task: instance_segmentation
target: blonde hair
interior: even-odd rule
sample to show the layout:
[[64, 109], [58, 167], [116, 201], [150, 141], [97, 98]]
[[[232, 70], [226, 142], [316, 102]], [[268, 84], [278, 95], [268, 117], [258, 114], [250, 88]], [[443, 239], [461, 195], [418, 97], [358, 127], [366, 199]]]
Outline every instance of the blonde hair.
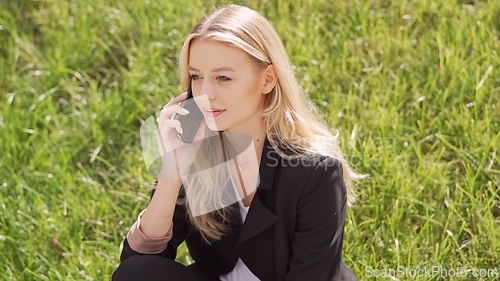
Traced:
[[[257, 12], [249, 8], [237, 5], [230, 5], [214, 11], [201, 19], [194, 27], [184, 41], [180, 55], [180, 78], [182, 86], [186, 88], [190, 85], [191, 79], [188, 71], [189, 59], [189, 49], [192, 40], [196, 38], [204, 40], [221, 42], [242, 50], [251, 56], [255, 61], [257, 65], [264, 67], [270, 64], [274, 65], [278, 79], [275, 88], [265, 96], [265, 108], [263, 114], [264, 124], [269, 142], [280, 156], [286, 158], [303, 157], [309, 155], [319, 155], [330, 156], [338, 160], [342, 164], [344, 181], [347, 192], [347, 201], [349, 206], [355, 202], [355, 193], [353, 187], [353, 181], [364, 177], [355, 173], [349, 166], [342, 153], [339, 143], [339, 133], [333, 135], [317, 112], [313, 104], [304, 94], [292, 69], [292, 65], [280, 38], [269, 21]], [[214, 202], [212, 206], [220, 204], [221, 193], [223, 189], [217, 187], [227, 184], [227, 176], [226, 171], [222, 166], [215, 172], [196, 173], [184, 182], [186, 188], [186, 198], [184, 202], [187, 206], [189, 218], [208, 243], [210, 239], [218, 240], [226, 231], [224, 221], [229, 210], [225, 207], [209, 213], [206, 202]], [[213, 151], [204, 157], [207, 162], [214, 155]], [[206, 149], [221, 149], [207, 146]], [[194, 166], [203, 164], [195, 162]]]

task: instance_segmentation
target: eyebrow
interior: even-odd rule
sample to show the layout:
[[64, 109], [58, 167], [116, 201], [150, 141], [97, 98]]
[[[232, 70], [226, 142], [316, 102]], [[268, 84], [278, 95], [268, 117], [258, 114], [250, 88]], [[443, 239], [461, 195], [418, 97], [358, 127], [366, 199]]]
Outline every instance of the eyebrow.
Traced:
[[[227, 71], [235, 71], [234, 68], [233, 68], [229, 66], [225, 66], [221, 67], [211, 70], [212, 73], [216, 72]], [[191, 66], [189, 66], [188, 70], [193, 71], [201, 72], [199, 70]]]

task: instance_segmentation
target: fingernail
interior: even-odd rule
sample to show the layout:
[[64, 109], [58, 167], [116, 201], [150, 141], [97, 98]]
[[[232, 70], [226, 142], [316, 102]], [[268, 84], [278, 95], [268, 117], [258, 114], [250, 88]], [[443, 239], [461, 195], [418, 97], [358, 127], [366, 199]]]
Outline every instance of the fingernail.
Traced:
[[156, 122], [159, 123], [159, 119], [160, 121], [159, 116], [157, 119], [156, 117]]
[[183, 134], [183, 130], [181, 126], [180, 130], [180, 134]]
[[189, 114], [189, 111], [185, 108], [183, 108], [183, 111], [187, 114]]

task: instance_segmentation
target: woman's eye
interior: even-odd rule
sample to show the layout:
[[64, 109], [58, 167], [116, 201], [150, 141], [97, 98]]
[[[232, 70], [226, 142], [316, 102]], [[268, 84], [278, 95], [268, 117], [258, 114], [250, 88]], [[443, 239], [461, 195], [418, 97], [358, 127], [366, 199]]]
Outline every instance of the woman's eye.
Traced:
[[225, 76], [218, 76], [217, 79], [218, 80], [222, 82], [230, 81], [231, 79]]
[[200, 79], [200, 76], [198, 75], [191, 75], [191, 80], [196, 80]]

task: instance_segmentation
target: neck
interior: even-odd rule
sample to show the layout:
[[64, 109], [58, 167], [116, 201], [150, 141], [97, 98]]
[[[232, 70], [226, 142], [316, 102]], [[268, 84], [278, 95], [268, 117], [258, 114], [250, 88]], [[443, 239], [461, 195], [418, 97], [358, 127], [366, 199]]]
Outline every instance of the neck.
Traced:
[[260, 163], [260, 160], [264, 145], [266, 137], [265, 129], [261, 128], [260, 130], [255, 130], [244, 132], [234, 132], [230, 131], [225, 133], [233, 152], [237, 154], [238, 161], [241, 165], [245, 165], [247, 163], [255, 162]]

